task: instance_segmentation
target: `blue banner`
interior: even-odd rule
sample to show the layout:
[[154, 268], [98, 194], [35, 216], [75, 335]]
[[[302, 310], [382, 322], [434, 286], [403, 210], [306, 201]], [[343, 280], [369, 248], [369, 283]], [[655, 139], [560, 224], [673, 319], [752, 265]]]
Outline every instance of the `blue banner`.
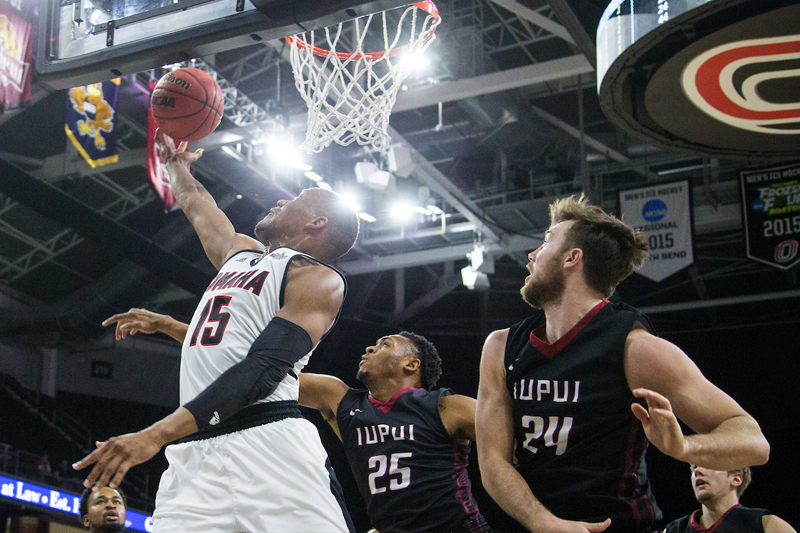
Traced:
[[67, 135], [77, 149], [92, 168], [118, 161], [117, 146], [117, 135], [115, 125], [115, 111], [119, 89], [120, 78], [108, 81], [74, 88], [67, 91], [67, 105], [65, 130]]
[[[79, 518], [80, 496], [69, 492], [61, 491], [22, 480], [0, 475], [0, 497], [30, 505], [37, 506], [52, 511], [56, 511], [73, 515]], [[153, 526], [152, 516], [131, 510], [126, 510], [125, 527], [130, 530], [151, 533]]]

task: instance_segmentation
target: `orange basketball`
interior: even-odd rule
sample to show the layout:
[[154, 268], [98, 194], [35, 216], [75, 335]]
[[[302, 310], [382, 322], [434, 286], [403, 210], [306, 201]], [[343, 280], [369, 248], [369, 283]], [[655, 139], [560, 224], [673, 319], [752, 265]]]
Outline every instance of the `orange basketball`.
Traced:
[[150, 105], [154, 119], [161, 131], [177, 141], [195, 141], [207, 136], [216, 128], [222, 118], [224, 107], [224, 99], [219, 85], [208, 73], [196, 68], [181, 68], [164, 75], [158, 82], [151, 96]]

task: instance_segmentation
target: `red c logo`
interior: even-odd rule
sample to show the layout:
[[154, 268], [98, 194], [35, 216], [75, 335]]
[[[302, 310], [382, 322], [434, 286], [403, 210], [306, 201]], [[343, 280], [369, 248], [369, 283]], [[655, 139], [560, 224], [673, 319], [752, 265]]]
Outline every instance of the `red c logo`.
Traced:
[[767, 126], [787, 124], [800, 124], [800, 101], [789, 103], [775, 103], [766, 101], [758, 94], [757, 87], [762, 82], [781, 78], [800, 77], [800, 69], [775, 70], [749, 75], [737, 88], [734, 82], [734, 75], [738, 69], [752, 64], [800, 59], [800, 34], [778, 37], [741, 41], [718, 46], [700, 55], [691, 61], [684, 70], [682, 77], [682, 86], [687, 98], [705, 113], [724, 123], [739, 128], [762, 133], [800, 135], [800, 128], [784, 129]]

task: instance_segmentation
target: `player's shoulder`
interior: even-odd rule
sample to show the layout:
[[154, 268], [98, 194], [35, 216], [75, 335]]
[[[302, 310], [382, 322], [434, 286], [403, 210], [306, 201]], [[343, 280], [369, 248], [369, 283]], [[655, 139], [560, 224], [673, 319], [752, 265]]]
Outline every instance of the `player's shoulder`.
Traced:
[[674, 520], [668, 523], [661, 533], [688, 533], [691, 531], [693, 531], [690, 526], [690, 521], [691, 515], [687, 515], [685, 516]]

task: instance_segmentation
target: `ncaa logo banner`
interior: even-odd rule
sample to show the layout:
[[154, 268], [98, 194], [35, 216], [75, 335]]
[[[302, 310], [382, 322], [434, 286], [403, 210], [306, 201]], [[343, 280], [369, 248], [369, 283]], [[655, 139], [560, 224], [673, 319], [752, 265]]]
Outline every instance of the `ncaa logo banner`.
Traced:
[[649, 258], [642, 267], [636, 270], [637, 273], [654, 281], [659, 282], [694, 263], [692, 231], [693, 229], [689, 181], [675, 182], [619, 191], [620, 213], [623, 221], [635, 228], [647, 234], [650, 252]]
[[800, 262], [799, 244], [800, 236], [800, 163], [791, 165], [758, 170], [741, 171], [742, 203], [744, 228], [748, 258], [785, 270], [792, 268]]

